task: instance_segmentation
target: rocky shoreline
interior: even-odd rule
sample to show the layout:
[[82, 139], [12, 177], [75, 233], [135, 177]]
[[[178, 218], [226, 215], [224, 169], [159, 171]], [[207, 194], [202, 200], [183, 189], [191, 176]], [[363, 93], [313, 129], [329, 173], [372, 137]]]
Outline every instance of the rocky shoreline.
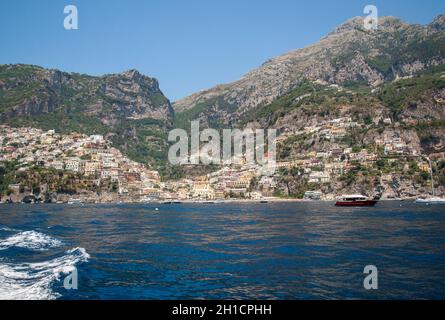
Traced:
[[[124, 196], [110, 193], [94, 197], [83, 195], [72, 196], [63, 194], [61, 195], [54, 195], [54, 197], [50, 199], [44, 199], [27, 195], [20, 196], [16, 195], [8, 198], [2, 197], [0, 201], [0, 204], [172, 204], [170, 203], [179, 204], [204, 204], [227, 203], [278, 203], [301, 202], [331, 202], [335, 201], [336, 197], [335, 195], [324, 195], [321, 199], [317, 200], [290, 198], [286, 198], [270, 197], [258, 199], [220, 199], [208, 200], [188, 199], [184, 200], [180, 199], [169, 199], [146, 201], [143, 198], [135, 196]], [[407, 197], [382, 197], [379, 201], [414, 201], [419, 198], [427, 198], [432, 196], [429, 194], [419, 194], [419, 195]], [[445, 194], [445, 192], [441, 192], [436, 195], [442, 198]]]

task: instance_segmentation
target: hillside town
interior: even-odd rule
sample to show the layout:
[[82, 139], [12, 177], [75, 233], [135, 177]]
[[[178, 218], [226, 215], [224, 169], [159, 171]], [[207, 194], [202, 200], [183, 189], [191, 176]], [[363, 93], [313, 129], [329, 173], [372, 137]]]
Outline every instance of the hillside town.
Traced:
[[[348, 116], [323, 122], [316, 126], [305, 127], [301, 130], [284, 132], [277, 139], [278, 144], [297, 139], [301, 136], [315, 136], [329, 141], [328, 149], [316, 151], [310, 149], [294, 157], [288, 156], [286, 160], [271, 161], [266, 165], [274, 167], [275, 174], [268, 176], [264, 175], [261, 166], [254, 163], [246, 163], [245, 159], [239, 159], [233, 164], [220, 167], [215, 171], [201, 176], [189, 177], [175, 181], [162, 181], [159, 173], [146, 165], [132, 161], [125, 156], [101, 135], [88, 135], [78, 134], [60, 135], [53, 130], [45, 131], [33, 128], [15, 128], [4, 125], [0, 127], [0, 163], [16, 163], [18, 169], [1, 198], [1, 202], [73, 202], [140, 202], [163, 201], [205, 201], [237, 199], [259, 200], [285, 198], [300, 198], [316, 200], [333, 200], [336, 195], [334, 188], [339, 189], [345, 186], [339, 183], [351, 172], [357, 176], [357, 168], [370, 171], [378, 169], [377, 177], [380, 188], [386, 184], [386, 189], [401, 189], [401, 182], [396, 175], [385, 169], [381, 159], [386, 157], [387, 165], [393, 170], [397, 170], [398, 157], [405, 157], [412, 160], [403, 164], [402, 172], [414, 169], [425, 176], [425, 181], [420, 181], [419, 187], [426, 187], [419, 192], [427, 192], [427, 185], [430, 167], [418, 148], [408, 145], [397, 133], [385, 134], [366, 149], [360, 149], [346, 145], [343, 140], [350, 129], [365, 125], [353, 121]], [[67, 191], [63, 188], [51, 186], [51, 182], [41, 178], [38, 186], [30, 184], [28, 180], [33, 180], [25, 174], [36, 170], [46, 170], [56, 175], [72, 174], [76, 182], [75, 188]], [[298, 193], [293, 195], [285, 176], [304, 182]], [[386, 198], [394, 198], [418, 195], [416, 191], [404, 192], [386, 192]], [[382, 119], [385, 124], [390, 125], [390, 119]], [[384, 189], [375, 191], [384, 194]]]
[[[124, 200], [131, 201], [134, 195], [142, 195], [159, 194], [158, 190], [160, 181], [160, 177], [157, 171], [151, 170], [146, 166], [128, 159], [117, 149], [110, 147], [110, 143], [100, 135], [94, 135], [88, 136], [79, 134], [61, 135], [56, 134], [54, 130], [44, 131], [33, 128], [11, 128], [7, 126], [0, 126], [0, 162], [16, 162], [19, 167], [18, 172], [25, 172], [34, 168], [44, 168], [51, 170], [76, 174], [84, 182], [100, 187], [105, 181], [111, 183], [116, 194], [121, 195]], [[8, 186], [8, 194], [27, 193], [18, 191], [24, 188], [23, 184], [12, 184]], [[88, 195], [84, 200], [97, 201], [101, 198]], [[60, 201], [69, 201], [69, 197], [62, 197]], [[117, 197], [109, 197], [106, 201], [114, 201]], [[45, 189], [45, 186], [39, 186], [40, 190]], [[27, 191], [32, 195], [32, 190]]]

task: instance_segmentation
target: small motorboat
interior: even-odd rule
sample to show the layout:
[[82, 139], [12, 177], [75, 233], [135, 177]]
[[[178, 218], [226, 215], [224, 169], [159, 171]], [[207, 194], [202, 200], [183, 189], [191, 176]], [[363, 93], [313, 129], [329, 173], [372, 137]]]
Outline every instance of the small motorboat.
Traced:
[[371, 199], [365, 196], [361, 195], [343, 195], [339, 197], [338, 196], [335, 205], [338, 206], [347, 206], [366, 207], [372, 207], [376, 205], [378, 201], [378, 199]]
[[70, 199], [68, 202], [69, 205], [77, 205], [82, 204], [82, 201], [79, 199]]
[[420, 204], [445, 204], [445, 198], [431, 197], [433, 198], [428, 198], [424, 199], [420, 198], [415, 201], [415, 203]]
[[153, 202], [153, 199], [150, 197], [143, 197], [140, 199], [140, 203], [149, 203]]

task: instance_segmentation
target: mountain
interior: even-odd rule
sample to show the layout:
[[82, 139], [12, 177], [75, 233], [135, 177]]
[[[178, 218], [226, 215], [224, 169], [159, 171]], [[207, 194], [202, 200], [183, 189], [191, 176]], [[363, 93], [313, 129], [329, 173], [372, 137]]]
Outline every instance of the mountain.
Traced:
[[[358, 123], [366, 124], [365, 129], [349, 133], [340, 144], [346, 146], [367, 147], [369, 143], [385, 134], [398, 134], [414, 150], [424, 152], [443, 151], [441, 146], [445, 146], [445, 15], [441, 15], [428, 25], [411, 25], [393, 17], [380, 17], [378, 30], [367, 31], [363, 26], [363, 17], [350, 19], [313, 45], [271, 59], [236, 82], [222, 85], [197, 93], [171, 104], [163, 94], [156, 79], [145, 76], [134, 70], [98, 77], [75, 73], [69, 73], [28, 65], [0, 65], [0, 122], [13, 126], [27, 126], [55, 130], [61, 134], [74, 132], [103, 135], [132, 160], [153, 165], [162, 172], [174, 177], [184, 176], [183, 168], [170, 168], [167, 159], [168, 149], [167, 132], [173, 128], [190, 128], [190, 120], [200, 119], [202, 127], [209, 126], [215, 128], [245, 127], [276, 128], [285, 140], [278, 145], [280, 159], [291, 158], [309, 151], [319, 151], [335, 148], [335, 143], [305, 135], [295, 138], [292, 133], [304, 131], [305, 127], [327, 122], [340, 117], [347, 117]], [[383, 126], [381, 122], [391, 120], [392, 127]], [[196, 168], [198, 175], [209, 168]]]
[[236, 82], [222, 85], [197, 93], [175, 102], [173, 106], [177, 115], [177, 125], [184, 126], [189, 120], [200, 119], [202, 123], [212, 126], [227, 126], [236, 124], [253, 110], [257, 110], [296, 90], [302, 92], [307, 85], [323, 86], [336, 85], [353, 88], [362, 87], [372, 90], [400, 78], [409, 77], [429, 68], [442, 65], [445, 61], [445, 15], [441, 15], [428, 25], [411, 25], [393, 17], [380, 17], [378, 30], [366, 30], [363, 26], [363, 17], [356, 17], [339, 26], [316, 44], [297, 50], [269, 60], [257, 69], [253, 70]]
[[55, 70], [49, 70], [36, 66], [20, 65], [0, 65], [0, 123], [19, 126], [24, 125], [56, 130], [62, 133], [74, 132], [93, 134], [102, 134], [113, 141], [115, 145], [132, 157], [142, 162], [152, 162], [162, 157], [167, 146], [165, 139], [166, 135], [166, 129], [171, 125], [174, 112], [169, 101], [163, 94], [156, 79], [145, 76], [134, 70], [98, 77], [74, 73], [68, 73]]
[[5, 65], [0, 67], [0, 88], [2, 92], [2, 99], [0, 103], [0, 114], [2, 118], [11, 118], [19, 116], [49, 114], [55, 112], [64, 111], [68, 113], [72, 111], [83, 111], [86, 115], [99, 117], [103, 124], [108, 125], [117, 117], [131, 119], [142, 119], [147, 118], [163, 120], [170, 119], [173, 112], [169, 102], [160, 91], [157, 80], [141, 75], [137, 70], [131, 70], [119, 74], [96, 77], [67, 73], [56, 70], [49, 70], [38, 67], [25, 65]]

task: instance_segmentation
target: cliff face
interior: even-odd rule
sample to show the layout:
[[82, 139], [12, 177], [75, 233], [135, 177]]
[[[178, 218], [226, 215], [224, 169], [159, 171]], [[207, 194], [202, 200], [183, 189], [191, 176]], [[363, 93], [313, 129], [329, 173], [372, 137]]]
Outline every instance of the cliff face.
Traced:
[[84, 75], [67, 73], [56, 70], [49, 70], [38, 67], [26, 65], [2, 65], [0, 69], [0, 91], [1, 95], [0, 108], [0, 119], [9, 119], [22, 116], [36, 116], [51, 113], [56, 111], [77, 112], [82, 112], [90, 116], [98, 117], [102, 123], [107, 124], [114, 118], [142, 119], [146, 118], [169, 121], [174, 114], [169, 101], [162, 93], [156, 79], [145, 76], [134, 70], [127, 71], [120, 74], [108, 75], [101, 77], [95, 77]]
[[354, 18], [341, 25], [328, 35], [315, 44], [299, 50], [293, 51], [265, 62], [261, 67], [252, 71], [236, 82], [215, 87], [192, 95], [174, 103], [174, 109], [184, 117], [225, 124], [233, 123], [242, 115], [256, 107], [269, 104], [281, 96], [298, 87], [304, 80], [328, 85], [334, 84], [343, 86], [357, 84], [374, 88], [402, 77], [412, 76], [421, 71], [445, 63], [445, 17], [441, 15], [428, 25], [410, 25], [392, 17], [380, 18], [378, 31], [368, 31], [363, 28], [363, 18]]
[[133, 159], [145, 163], [153, 163], [167, 155], [166, 132], [171, 125], [174, 112], [169, 101], [163, 94], [156, 79], [145, 76], [133, 69], [122, 73], [97, 77], [74, 73], [69, 73], [28, 65], [0, 65], [0, 122], [13, 126], [26, 126], [47, 129], [54, 129], [60, 133], [70, 133], [75, 132], [91, 134], [102, 134], [112, 141], [115, 146]]

